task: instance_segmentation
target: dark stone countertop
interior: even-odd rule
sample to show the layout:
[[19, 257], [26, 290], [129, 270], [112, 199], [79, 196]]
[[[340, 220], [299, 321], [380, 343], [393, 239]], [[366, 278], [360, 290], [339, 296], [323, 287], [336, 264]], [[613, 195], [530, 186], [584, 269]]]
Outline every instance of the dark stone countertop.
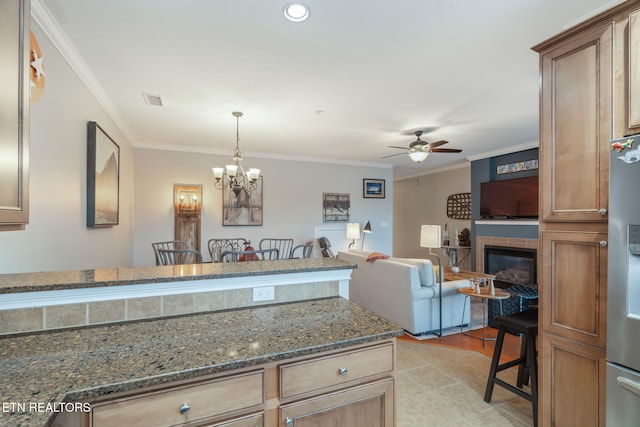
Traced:
[[[345, 299], [336, 297], [307, 301], [117, 324], [113, 325], [11, 336], [0, 338], [0, 394], [2, 402], [46, 403], [79, 401], [97, 396], [237, 369], [376, 341], [401, 335], [403, 331], [399, 327]], [[51, 413], [28, 412], [14, 414], [0, 413], [0, 426], [45, 426], [52, 421]]]
[[234, 277], [282, 274], [347, 269], [352, 269], [356, 266], [340, 260], [331, 258], [310, 258], [308, 259], [292, 259], [269, 261], [218, 263], [209, 263], [186, 265], [121, 268], [87, 270], [0, 274], [0, 294], [7, 293], [32, 292], [54, 290], [98, 287], [167, 282], [214, 279]]

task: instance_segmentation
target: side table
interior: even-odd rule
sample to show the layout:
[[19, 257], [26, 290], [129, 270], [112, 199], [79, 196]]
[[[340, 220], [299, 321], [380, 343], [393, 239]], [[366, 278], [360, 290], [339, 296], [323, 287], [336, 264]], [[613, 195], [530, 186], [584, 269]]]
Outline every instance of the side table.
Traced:
[[[495, 338], [485, 338], [485, 329], [487, 325], [486, 319], [488, 308], [488, 300], [500, 300], [501, 313], [502, 315], [502, 307], [501, 300], [510, 298], [510, 294], [503, 290], [494, 287], [494, 294], [490, 294], [490, 288], [488, 287], [479, 287], [481, 293], [477, 293], [473, 288], [458, 288], [458, 291], [468, 297], [480, 298], [483, 302], [484, 307], [483, 308], [482, 335], [482, 345], [484, 348], [486, 340], [495, 340]], [[463, 320], [464, 318], [464, 312], [463, 314]]]

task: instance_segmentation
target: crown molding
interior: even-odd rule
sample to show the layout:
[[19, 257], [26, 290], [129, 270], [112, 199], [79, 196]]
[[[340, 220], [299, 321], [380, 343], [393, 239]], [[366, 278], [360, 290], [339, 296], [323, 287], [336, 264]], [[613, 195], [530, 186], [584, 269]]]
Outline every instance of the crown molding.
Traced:
[[465, 157], [467, 160], [472, 161], [513, 153], [530, 149], [539, 148], [539, 141], [534, 141], [526, 143], [503, 148], [497, 150], [481, 153], [474, 155]]
[[[389, 169], [393, 168], [393, 164], [373, 162], [368, 162], [331, 158], [307, 156], [302, 156], [256, 152], [245, 152], [243, 154], [243, 159], [266, 159], [328, 164]], [[143, 143], [135, 146], [135, 149], [145, 149], [167, 151], [186, 152], [193, 153], [219, 155], [230, 157], [232, 154], [230, 150], [224, 149], [218, 149], [196, 146]]]
[[82, 58], [52, 15], [50, 11], [43, 0], [31, 0], [31, 15], [33, 19], [41, 28], [71, 68], [83, 83], [112, 120], [133, 146], [134, 138], [126, 126], [123, 117], [114, 105], [98, 81], [89, 67]]

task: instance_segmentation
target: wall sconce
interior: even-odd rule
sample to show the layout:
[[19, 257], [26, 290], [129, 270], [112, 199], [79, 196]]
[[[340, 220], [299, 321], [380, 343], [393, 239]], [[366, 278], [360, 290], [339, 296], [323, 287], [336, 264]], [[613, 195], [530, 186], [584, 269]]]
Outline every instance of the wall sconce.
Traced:
[[349, 248], [351, 248], [351, 246], [355, 244], [355, 240], [360, 238], [360, 224], [358, 223], [347, 223], [346, 228], [346, 237], [347, 239], [351, 239], [353, 241], [349, 244]]
[[200, 236], [201, 218], [202, 196], [202, 185], [174, 185], [174, 239], [185, 242], [188, 248], [200, 250]]

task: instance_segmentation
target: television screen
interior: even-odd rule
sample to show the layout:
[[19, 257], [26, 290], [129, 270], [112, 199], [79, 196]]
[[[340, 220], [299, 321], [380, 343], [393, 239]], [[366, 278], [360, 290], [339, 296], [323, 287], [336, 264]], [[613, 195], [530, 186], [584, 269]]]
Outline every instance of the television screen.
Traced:
[[493, 218], [497, 217], [512, 218], [534, 218], [538, 217], [538, 176], [519, 178], [481, 183], [480, 200], [480, 215], [485, 218]]

